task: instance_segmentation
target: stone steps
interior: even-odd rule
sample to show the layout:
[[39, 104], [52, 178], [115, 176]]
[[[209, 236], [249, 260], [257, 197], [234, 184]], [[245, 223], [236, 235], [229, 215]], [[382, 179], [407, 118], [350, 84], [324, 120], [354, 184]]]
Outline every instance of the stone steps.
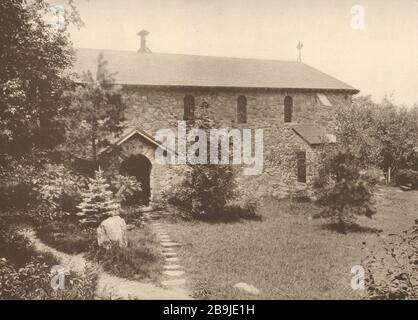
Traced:
[[162, 248], [162, 253], [165, 258], [165, 262], [163, 274], [163, 279], [160, 284], [164, 287], [177, 288], [184, 290], [186, 285], [185, 272], [180, 263], [179, 265], [180, 260], [176, 253], [175, 249], [182, 245], [174, 241], [173, 242], [168, 233], [167, 227], [160, 220], [162, 215], [156, 212], [146, 214], [148, 220], [153, 231], [156, 235], [159, 242]]

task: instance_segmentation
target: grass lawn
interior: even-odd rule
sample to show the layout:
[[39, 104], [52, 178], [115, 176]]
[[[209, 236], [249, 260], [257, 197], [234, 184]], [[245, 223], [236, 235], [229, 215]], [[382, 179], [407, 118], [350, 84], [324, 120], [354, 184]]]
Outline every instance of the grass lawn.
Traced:
[[[375, 233], [380, 230], [380, 236], [410, 228], [417, 216], [418, 206], [418, 191], [403, 192], [396, 188], [388, 187], [380, 187], [377, 191], [378, 211], [374, 219], [359, 218], [358, 223], [361, 227], [347, 234], [340, 234], [329, 227], [327, 220], [309, 218], [319, 210], [312, 203], [303, 203], [291, 204], [285, 201], [280, 202], [272, 200], [265, 202], [261, 209], [262, 221], [244, 221], [232, 223], [180, 222], [170, 223], [170, 234], [173, 240], [184, 244], [178, 250], [196, 298], [215, 299], [356, 299], [364, 297], [364, 292], [352, 290], [350, 284], [352, 276], [350, 272], [352, 266], [360, 264], [367, 253], [363, 243], [369, 248], [380, 248], [382, 239]], [[259, 288], [263, 293], [259, 296], [251, 296], [237, 291], [233, 286], [236, 282], [246, 282]]]
[[124, 248], [115, 247], [108, 250], [104, 249], [100, 249], [96, 246], [87, 255], [90, 259], [99, 261], [105, 271], [120, 277], [129, 279], [145, 281], [156, 281], [162, 273], [163, 265], [164, 260], [161, 251], [153, 233], [147, 225], [142, 227], [134, 229], [128, 232], [127, 236], [128, 240], [128, 247]]
[[46, 224], [37, 228], [37, 235], [43, 242], [60, 251], [70, 254], [77, 254], [88, 251], [90, 247], [96, 240], [96, 234], [94, 230], [90, 230], [84, 229], [75, 223], [65, 222], [51, 222], [50, 224]]

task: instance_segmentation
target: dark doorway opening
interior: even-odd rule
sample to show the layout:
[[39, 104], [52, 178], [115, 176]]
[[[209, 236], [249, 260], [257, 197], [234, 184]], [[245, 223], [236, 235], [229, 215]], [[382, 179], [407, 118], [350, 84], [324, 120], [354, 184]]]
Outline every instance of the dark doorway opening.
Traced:
[[131, 156], [122, 162], [120, 169], [120, 174], [127, 176], [132, 176], [136, 178], [141, 184], [142, 191], [136, 193], [126, 200], [126, 204], [140, 204], [149, 205], [149, 202], [151, 194], [150, 181], [150, 177], [152, 165], [149, 159], [145, 156], [140, 154]]

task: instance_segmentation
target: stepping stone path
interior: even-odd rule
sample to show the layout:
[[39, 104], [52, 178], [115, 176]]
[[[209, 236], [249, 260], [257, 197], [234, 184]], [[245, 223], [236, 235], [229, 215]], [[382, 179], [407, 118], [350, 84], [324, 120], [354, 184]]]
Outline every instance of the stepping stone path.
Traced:
[[169, 257], [165, 259], [167, 263], [168, 262], [178, 262], [179, 260], [179, 258], [175, 257]]
[[172, 241], [168, 233], [167, 227], [163, 223], [159, 222], [160, 215], [156, 212], [152, 212], [144, 214], [152, 229], [157, 236], [157, 238], [162, 248], [162, 253], [165, 258], [165, 262], [163, 274], [164, 278], [161, 284], [163, 287], [177, 289], [186, 290], [186, 280], [184, 276], [185, 272], [180, 264], [180, 260], [176, 253], [175, 248], [182, 246], [179, 243]]

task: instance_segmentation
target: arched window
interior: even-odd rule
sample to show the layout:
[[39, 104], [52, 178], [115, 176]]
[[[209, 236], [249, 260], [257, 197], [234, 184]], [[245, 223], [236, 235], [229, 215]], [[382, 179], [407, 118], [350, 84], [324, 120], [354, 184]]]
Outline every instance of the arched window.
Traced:
[[183, 119], [186, 120], [192, 120], [194, 119], [195, 101], [193, 96], [191, 95], [186, 95], [184, 98], [184, 112]]
[[242, 95], [238, 97], [237, 102], [237, 122], [240, 123], [246, 123], [247, 121], [247, 100], [245, 96]]
[[293, 101], [292, 97], [288, 96], [286, 96], [284, 100], [284, 122], [290, 122], [292, 121], [292, 117]]

